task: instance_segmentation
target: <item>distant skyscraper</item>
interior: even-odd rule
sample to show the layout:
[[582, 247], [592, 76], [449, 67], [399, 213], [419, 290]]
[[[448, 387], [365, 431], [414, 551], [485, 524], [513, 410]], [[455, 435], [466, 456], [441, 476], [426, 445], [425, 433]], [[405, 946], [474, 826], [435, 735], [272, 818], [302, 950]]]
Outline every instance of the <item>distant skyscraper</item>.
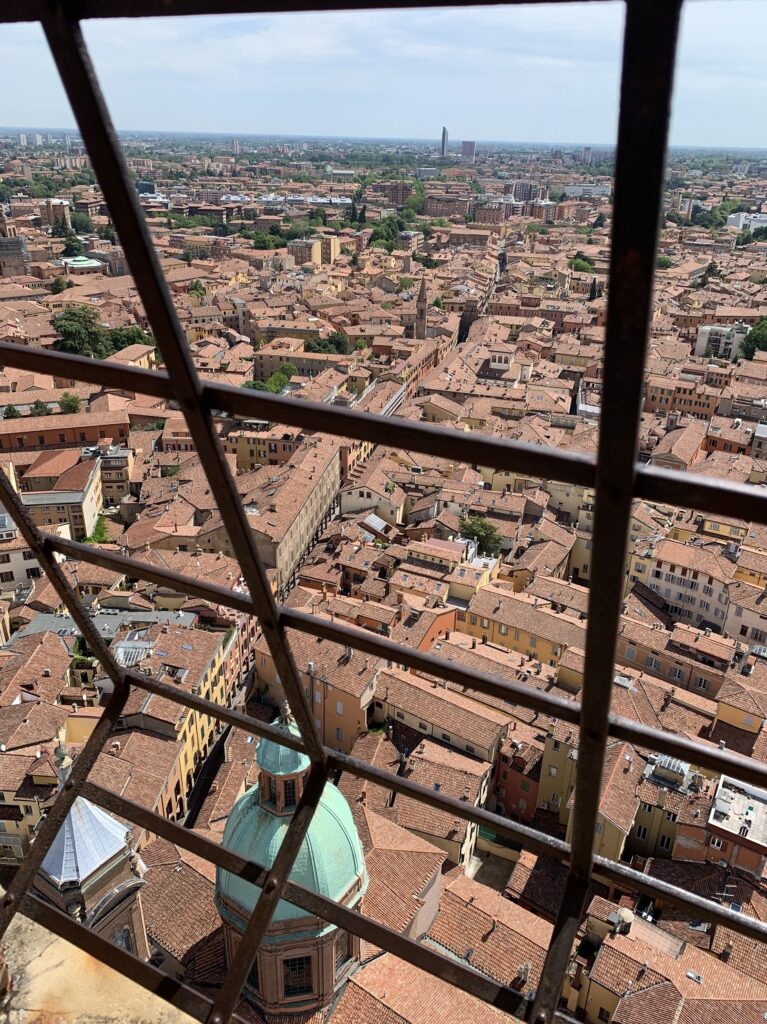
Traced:
[[476, 143], [473, 141], [463, 141], [461, 148], [461, 158], [462, 162], [474, 163], [476, 152]]
[[589, 165], [592, 163], [592, 152], [591, 147], [584, 147], [582, 151], [582, 161], [584, 164]]
[[238, 156], [240, 153], [240, 145], [239, 140], [233, 138], [232, 143], [232, 151], [235, 156]]
[[27, 147], [27, 137], [25, 133], [18, 133], [17, 140], [19, 146], [23, 147]]
[[442, 130], [441, 143], [441, 159], [447, 159], [448, 153], [448, 132], [447, 128], [443, 126]]
[[69, 153], [71, 148], [71, 137], [68, 135], [64, 135], [64, 142], [67, 153]]

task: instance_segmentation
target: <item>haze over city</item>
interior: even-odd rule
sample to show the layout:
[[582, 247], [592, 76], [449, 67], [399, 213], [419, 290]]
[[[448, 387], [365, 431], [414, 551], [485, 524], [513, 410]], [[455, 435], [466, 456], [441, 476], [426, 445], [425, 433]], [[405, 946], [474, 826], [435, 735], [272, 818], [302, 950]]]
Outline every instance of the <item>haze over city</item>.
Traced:
[[[121, 129], [412, 138], [431, 138], [439, 124], [449, 122], [454, 136], [490, 140], [609, 144], [615, 140], [623, 16], [622, 2], [528, 7], [418, 10], [87, 22], [84, 29], [117, 126]], [[671, 136], [672, 145], [758, 147], [765, 144], [763, 112], [767, 105], [762, 42], [767, 36], [767, 10], [751, 0], [694, 0], [684, 9]], [[6, 98], [0, 120], [18, 126], [65, 127], [74, 123], [39, 27], [8, 26], [0, 43], [0, 94]]]

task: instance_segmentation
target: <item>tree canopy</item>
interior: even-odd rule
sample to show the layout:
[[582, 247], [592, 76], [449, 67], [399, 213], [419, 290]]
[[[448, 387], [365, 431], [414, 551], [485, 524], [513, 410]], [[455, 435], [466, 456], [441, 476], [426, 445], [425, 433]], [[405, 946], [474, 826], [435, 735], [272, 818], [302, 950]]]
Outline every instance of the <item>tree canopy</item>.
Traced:
[[52, 280], [51, 290], [52, 294], [59, 294], [67, 289], [71, 288], [75, 285], [69, 278], [62, 275], [58, 275]]
[[767, 351], [767, 318], [761, 318], [752, 326], [742, 344], [741, 349], [741, 355], [747, 359], [752, 360], [756, 351]]
[[99, 310], [87, 306], [74, 305], [52, 318], [52, 324], [59, 336], [54, 343], [54, 348], [59, 351], [91, 358], [102, 359], [132, 344], [147, 344], [147, 337], [143, 331], [136, 326], [109, 329], [99, 322]]
[[477, 540], [479, 554], [491, 557], [497, 556], [500, 552], [502, 540], [501, 535], [492, 522], [479, 516], [468, 515], [461, 518], [459, 524], [462, 535]]
[[62, 414], [75, 414], [80, 412], [82, 404], [80, 397], [69, 392], [65, 391], [59, 402], [59, 408]]

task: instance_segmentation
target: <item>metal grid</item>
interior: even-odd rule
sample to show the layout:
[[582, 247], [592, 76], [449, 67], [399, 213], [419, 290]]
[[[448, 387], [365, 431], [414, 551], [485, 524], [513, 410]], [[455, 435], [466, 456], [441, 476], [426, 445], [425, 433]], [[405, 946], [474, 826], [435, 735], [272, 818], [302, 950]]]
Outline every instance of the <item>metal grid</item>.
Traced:
[[[665, 900], [698, 917], [764, 942], [767, 925], [591, 853], [606, 743], [609, 736], [686, 759], [750, 783], [767, 787], [767, 766], [608, 713], [631, 503], [639, 497], [767, 523], [765, 492], [637, 465], [635, 456], [670, 103], [681, 0], [627, 0], [621, 92], [602, 413], [598, 458], [453, 431], [199, 381], [135, 195], [80, 29], [79, 18], [256, 12], [268, 9], [249, 0], [7, 0], [0, 20], [41, 22], [117, 230], [168, 374], [113, 365], [0, 343], [0, 363], [138, 391], [179, 402], [249, 588], [247, 595], [154, 567], [137, 560], [42, 533], [32, 524], [5, 476], [0, 473], [0, 496], [115, 687], [114, 691], [0, 906], [0, 938], [19, 910], [199, 1020], [215, 1024], [231, 1021], [252, 961], [279, 899], [284, 898], [510, 1013], [546, 1024], [555, 1017], [564, 976], [594, 870], [618, 886]], [[266, 419], [318, 431], [509, 470], [595, 487], [596, 503], [585, 678], [580, 705], [397, 645], [389, 640], [275, 604], [239, 496], [216, 436], [214, 411]], [[340, 769], [488, 827], [535, 852], [556, 857], [570, 866], [540, 986], [532, 1006], [518, 993], [375, 922], [287, 880], [329, 774]], [[287, 627], [322, 637], [580, 725], [573, 846], [324, 747], [315, 729], [286, 638]], [[262, 892], [216, 1001], [172, 979], [94, 934], [34, 896], [31, 883], [77, 794], [261, 886]], [[139, 687], [248, 731], [306, 752], [312, 765], [308, 782], [273, 867], [265, 869], [89, 781], [88, 776], [133, 687]], [[273, 727], [118, 665], [55, 561], [56, 552], [153, 581], [248, 614], [257, 615], [300, 728], [300, 742]], [[359, 9], [406, 5], [335, 0], [325, 10]], [[280, 10], [311, 10], [317, 5], [293, 0]]]

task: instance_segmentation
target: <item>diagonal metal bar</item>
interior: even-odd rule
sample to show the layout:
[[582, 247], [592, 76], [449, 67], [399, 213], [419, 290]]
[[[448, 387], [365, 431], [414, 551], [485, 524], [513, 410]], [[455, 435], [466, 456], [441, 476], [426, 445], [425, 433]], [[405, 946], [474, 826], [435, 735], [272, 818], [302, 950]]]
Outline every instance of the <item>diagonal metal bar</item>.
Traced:
[[147, 316], [177, 397], [218, 505], [229, 539], [237, 555], [263, 630], [301, 732], [312, 760], [322, 762], [324, 755], [293, 658], [279, 624], [274, 600], [246, 515], [220, 445], [212, 418], [201, 407], [201, 386], [157, 256], [147, 230], [135, 192], [89, 56], [80, 26], [71, 20], [58, 8], [42, 20], [45, 34], [122, 244]]
[[125, 704], [129, 693], [129, 685], [121, 668], [115, 662], [60, 567], [45, 547], [41, 535], [28, 516], [4, 471], [0, 471], [0, 501], [9, 513], [52, 584], [68, 608], [94, 654], [98, 657], [114, 685], [113, 692], [96, 727], [84, 747], [66, 782], [42, 823], [35, 842], [9, 885], [0, 912], [0, 938], [4, 933], [23, 894], [30, 889], [34, 878], [77, 795], [78, 790], [97, 758]]
[[20, 909], [24, 915], [119, 972], [133, 982], [197, 1020], [202, 1022], [206, 1020], [212, 1001], [204, 995], [117, 946], [73, 919], [35, 894], [30, 892], [24, 898]]
[[[474, 969], [444, 957], [417, 941], [406, 938], [399, 932], [300, 885], [289, 881], [286, 885], [282, 898], [327, 921], [356, 935], [437, 976], [511, 1013], [518, 1012], [523, 996], [478, 974]], [[265, 869], [194, 832], [165, 819], [94, 784], [86, 783], [84, 795], [110, 812], [134, 822], [224, 869], [262, 887], [268, 875]]]
[[130, 690], [125, 686], [114, 690], [97, 724], [73, 765], [69, 776], [39, 827], [36, 838], [24, 860], [17, 869], [9, 885], [0, 907], [0, 940], [5, 933], [24, 895], [31, 890], [36, 874], [78, 794], [79, 790], [98, 757], [125, 705]]
[[207, 1024], [222, 1024], [229, 1020], [239, 1000], [257, 951], [285, 889], [292, 868], [304, 842], [327, 781], [327, 763], [315, 763], [312, 767], [303, 789], [302, 794], [241, 939], [224, 981], [209, 1015]]
[[578, 758], [572, 826], [572, 851], [568, 878], [534, 1008], [535, 1023], [548, 1024], [556, 1013], [563, 979], [581, 921], [589, 889], [595, 833], [600, 802], [618, 626], [625, 574], [624, 570], [631, 510], [647, 336], [652, 306], [653, 279], [681, 0], [629, 0], [626, 8], [615, 185], [614, 211], [595, 507], [594, 536]]

